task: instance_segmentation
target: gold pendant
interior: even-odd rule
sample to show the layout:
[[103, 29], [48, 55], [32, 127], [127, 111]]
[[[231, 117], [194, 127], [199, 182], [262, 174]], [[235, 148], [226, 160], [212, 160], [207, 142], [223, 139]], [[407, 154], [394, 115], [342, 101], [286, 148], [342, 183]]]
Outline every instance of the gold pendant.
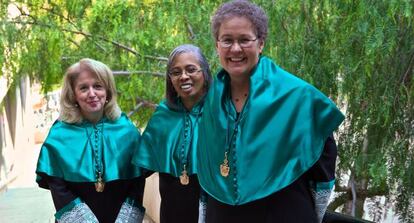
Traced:
[[220, 166], [220, 172], [223, 177], [227, 177], [229, 174], [230, 168], [228, 164], [227, 153], [228, 152], [225, 152], [225, 156], [223, 162]]
[[189, 177], [186, 170], [185, 165], [184, 166], [182, 173], [179, 177], [180, 179], [180, 183], [183, 185], [188, 185], [189, 183]]
[[104, 191], [105, 183], [104, 183], [102, 178], [100, 175], [96, 183], [95, 184], [95, 188], [97, 192], [102, 192]]

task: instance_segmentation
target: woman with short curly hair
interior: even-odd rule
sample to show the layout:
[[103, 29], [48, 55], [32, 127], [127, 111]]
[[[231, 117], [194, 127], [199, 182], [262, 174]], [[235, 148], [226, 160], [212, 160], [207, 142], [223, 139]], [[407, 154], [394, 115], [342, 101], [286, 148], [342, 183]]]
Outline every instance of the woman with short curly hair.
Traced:
[[336, 146], [332, 136], [333, 132], [345, 118], [332, 101], [311, 85], [280, 68], [269, 58], [262, 55], [267, 35], [268, 20], [264, 10], [249, 1], [235, 0], [221, 5], [212, 18], [211, 27], [222, 69], [218, 73], [206, 98], [203, 115], [200, 123], [198, 156], [198, 174], [200, 185], [210, 195], [207, 201], [206, 221], [210, 223], [247, 222], [321, 222], [334, 180], [336, 153]]

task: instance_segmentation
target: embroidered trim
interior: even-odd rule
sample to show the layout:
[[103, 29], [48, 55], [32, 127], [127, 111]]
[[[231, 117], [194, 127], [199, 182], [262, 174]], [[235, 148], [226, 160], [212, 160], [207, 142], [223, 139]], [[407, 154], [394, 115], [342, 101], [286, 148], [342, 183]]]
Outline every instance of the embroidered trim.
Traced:
[[62, 223], [97, 223], [99, 222], [93, 213], [88, 206], [84, 203], [78, 203], [75, 205], [69, 210], [63, 213], [57, 221], [57, 222]]
[[130, 223], [134, 222], [134, 223], [138, 222], [140, 223], [142, 222], [144, 217], [145, 209], [141, 209], [135, 206], [129, 202], [124, 202], [119, 212], [116, 220], [115, 223]]
[[324, 215], [326, 211], [331, 193], [331, 189], [315, 191], [314, 189], [311, 189], [312, 195], [314, 199], [315, 203], [315, 211], [317, 215], [318, 221], [318, 222], [322, 222]]
[[206, 218], [206, 214], [207, 204], [204, 200], [203, 202], [204, 199], [200, 198], [199, 203], [199, 212], [198, 223], [204, 223]]

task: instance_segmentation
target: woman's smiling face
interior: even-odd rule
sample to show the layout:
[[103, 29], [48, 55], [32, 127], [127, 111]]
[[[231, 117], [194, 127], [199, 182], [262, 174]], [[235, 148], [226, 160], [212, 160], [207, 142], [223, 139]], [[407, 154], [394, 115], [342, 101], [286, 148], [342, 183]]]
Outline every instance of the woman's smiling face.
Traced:
[[[220, 26], [218, 34], [218, 39], [216, 42], [216, 48], [219, 55], [221, 65], [229, 74], [231, 78], [243, 78], [243, 76], [250, 76], [252, 70], [257, 64], [264, 45], [263, 41], [257, 37], [254, 27], [251, 21], [244, 17], [232, 17], [225, 20]], [[219, 43], [224, 41], [234, 43], [229, 47], [223, 47], [221, 43]], [[244, 48], [239, 44], [244, 42], [244, 43], [248, 43]]]
[[175, 75], [170, 75], [171, 81], [174, 88], [178, 95], [185, 104], [186, 101], [196, 102], [205, 94], [204, 82], [205, 82], [204, 78], [203, 73], [197, 60], [195, 55], [191, 53], [182, 53], [176, 57], [171, 67], [170, 73]]
[[84, 118], [88, 119], [90, 121], [98, 121], [102, 118], [105, 104], [107, 97], [107, 90], [101, 82], [97, 79], [95, 75], [91, 74], [91, 72], [87, 71], [82, 71], [76, 79], [74, 83], [74, 92], [76, 101], [79, 106], [80, 111]]

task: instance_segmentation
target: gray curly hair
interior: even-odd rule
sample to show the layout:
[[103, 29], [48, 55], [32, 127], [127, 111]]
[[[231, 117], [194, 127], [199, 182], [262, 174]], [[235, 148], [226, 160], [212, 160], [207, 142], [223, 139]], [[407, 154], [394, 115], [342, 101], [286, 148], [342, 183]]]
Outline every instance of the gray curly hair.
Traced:
[[242, 17], [246, 18], [251, 21], [255, 29], [256, 34], [257, 38], [265, 42], [268, 32], [268, 18], [264, 10], [255, 4], [249, 1], [245, 0], [235, 0], [223, 4], [217, 9], [211, 20], [211, 28], [214, 39], [218, 40], [220, 25], [226, 20], [230, 18], [237, 17]]

